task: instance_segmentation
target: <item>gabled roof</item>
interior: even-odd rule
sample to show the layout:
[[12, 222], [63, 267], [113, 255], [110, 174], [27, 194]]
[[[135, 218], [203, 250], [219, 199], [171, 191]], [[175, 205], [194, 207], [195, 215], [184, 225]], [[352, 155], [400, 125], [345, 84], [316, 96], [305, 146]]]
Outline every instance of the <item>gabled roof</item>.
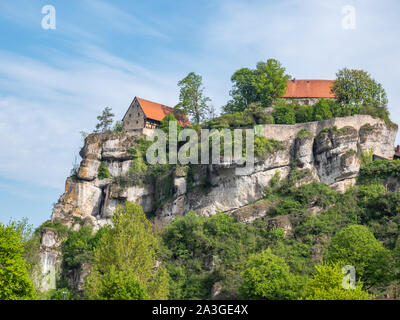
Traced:
[[144, 99], [136, 97], [135, 98], [145, 114], [146, 118], [157, 121], [161, 122], [167, 114], [173, 113], [179, 124], [183, 127], [190, 126], [191, 124], [186, 115], [168, 106]]
[[335, 98], [334, 94], [331, 92], [331, 88], [334, 82], [333, 80], [298, 80], [294, 79], [288, 81], [288, 85], [286, 93], [282, 98]]

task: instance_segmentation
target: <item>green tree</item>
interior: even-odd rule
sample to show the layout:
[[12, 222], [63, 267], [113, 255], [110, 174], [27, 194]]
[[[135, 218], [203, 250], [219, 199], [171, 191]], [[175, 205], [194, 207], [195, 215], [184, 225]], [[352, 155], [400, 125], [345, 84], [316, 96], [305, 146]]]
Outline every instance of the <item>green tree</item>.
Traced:
[[18, 300], [35, 299], [35, 288], [29, 276], [28, 271], [29, 266], [25, 262], [22, 255], [24, 250], [22, 236], [19, 232], [14, 222], [7, 226], [0, 223], [0, 300]]
[[294, 102], [291, 104], [294, 105], [295, 113], [295, 118], [296, 123], [304, 123], [313, 121], [313, 106], [311, 105], [302, 105], [298, 103]]
[[102, 112], [102, 114], [96, 118], [99, 122], [96, 125], [95, 133], [101, 133], [110, 130], [112, 125], [113, 121], [114, 114], [111, 111], [112, 109], [108, 107], [106, 107]]
[[113, 131], [118, 132], [122, 132], [124, 131], [123, 126], [123, 122], [119, 120], [120, 121], [116, 121], [113, 128]]
[[323, 98], [319, 100], [318, 103], [313, 106], [313, 120], [318, 121], [322, 120], [331, 119], [333, 116], [329, 102], [325, 99]]
[[289, 75], [285, 74], [285, 69], [280, 62], [274, 59], [268, 59], [267, 62], [258, 62], [255, 71], [257, 82], [255, 83], [255, 87], [260, 99], [261, 104], [265, 107], [271, 106], [274, 101], [286, 93], [287, 85], [288, 80], [291, 79]]
[[296, 116], [294, 107], [292, 104], [288, 104], [284, 101], [283, 100], [279, 100], [275, 103], [274, 107], [274, 111], [273, 109], [272, 115], [274, 119], [274, 123], [279, 124], [295, 124], [296, 122]]
[[250, 119], [252, 119], [253, 124], [272, 124], [274, 121], [273, 117], [268, 113], [262, 107], [260, 103], [250, 103], [248, 107], [244, 112], [244, 115]]
[[231, 80], [233, 83], [233, 87], [229, 94], [233, 97], [232, 98], [223, 109], [225, 113], [230, 113], [242, 111], [249, 107], [250, 103], [260, 103], [264, 107], [269, 107], [274, 100], [285, 94], [287, 86], [287, 82], [291, 77], [285, 73], [285, 68], [283, 68], [279, 61], [272, 59], [268, 59], [267, 62], [258, 62], [255, 69], [243, 68], [238, 70], [232, 75]]
[[90, 299], [131, 299], [135, 298], [166, 299], [168, 295], [168, 288], [169, 276], [163, 266], [157, 266], [156, 256], [158, 251], [158, 242], [151, 223], [147, 220], [140, 205], [127, 201], [124, 207], [117, 206], [112, 218], [113, 227], [101, 237], [99, 244], [95, 249], [90, 274], [85, 281], [84, 288], [86, 296]]
[[372, 300], [373, 296], [362, 289], [362, 283], [358, 282], [353, 290], [352, 288], [347, 289], [343, 288], [342, 284], [344, 276], [342, 269], [343, 264], [339, 263], [333, 263], [329, 264], [325, 263], [320, 265], [315, 266], [316, 270], [316, 273], [308, 283], [306, 291], [303, 299], [308, 300]]
[[178, 82], [178, 85], [180, 88], [179, 102], [176, 106], [177, 109], [181, 110], [192, 118], [197, 124], [204, 120], [207, 115], [208, 109], [208, 102], [212, 100], [204, 95], [204, 88], [202, 82], [202, 77], [198, 75], [191, 71], [185, 78]]
[[393, 262], [393, 258], [391, 252], [383, 246], [365, 226], [357, 225], [350, 225], [337, 232], [333, 238], [328, 248], [327, 261], [342, 261], [355, 267], [358, 276], [365, 284], [367, 288], [379, 285], [384, 285], [392, 280]]
[[269, 248], [259, 253], [251, 256], [249, 259], [246, 270], [242, 273], [243, 283], [240, 288], [241, 297], [247, 299], [267, 299], [274, 300], [295, 299], [301, 295], [302, 287], [302, 283], [301, 279], [290, 272], [289, 267], [285, 262], [284, 259], [273, 254]]
[[249, 103], [259, 102], [260, 99], [255, 86], [256, 78], [254, 70], [247, 68], [243, 68], [238, 70], [232, 75], [231, 80], [233, 83], [233, 87], [230, 93], [233, 99], [228, 102], [226, 106], [224, 106], [224, 112], [229, 113], [239, 112], [244, 110], [251, 104]]
[[369, 73], [363, 70], [358, 70], [345, 68], [338, 71], [336, 75], [336, 79], [333, 85], [332, 90], [336, 97], [338, 102], [344, 105], [353, 104], [369, 105], [382, 108], [386, 110], [387, 102], [387, 97], [385, 91], [382, 86], [371, 77]]

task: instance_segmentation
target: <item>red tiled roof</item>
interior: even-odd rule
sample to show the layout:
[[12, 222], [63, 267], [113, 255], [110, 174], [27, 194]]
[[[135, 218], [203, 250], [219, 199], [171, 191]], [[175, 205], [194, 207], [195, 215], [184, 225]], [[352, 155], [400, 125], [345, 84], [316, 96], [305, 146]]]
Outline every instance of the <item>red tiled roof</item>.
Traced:
[[334, 82], [333, 80], [298, 80], [294, 79], [288, 81], [288, 85], [286, 93], [282, 98], [333, 98], [335, 97], [333, 93], [331, 93], [331, 88]]
[[172, 108], [161, 104], [140, 98], [136, 97], [136, 98], [142, 109], [144, 113], [147, 118], [161, 122], [164, 118], [167, 115], [174, 112], [174, 116], [175, 116], [179, 124], [183, 127], [190, 126], [191, 124], [187, 117], [183, 113], [179, 112]]

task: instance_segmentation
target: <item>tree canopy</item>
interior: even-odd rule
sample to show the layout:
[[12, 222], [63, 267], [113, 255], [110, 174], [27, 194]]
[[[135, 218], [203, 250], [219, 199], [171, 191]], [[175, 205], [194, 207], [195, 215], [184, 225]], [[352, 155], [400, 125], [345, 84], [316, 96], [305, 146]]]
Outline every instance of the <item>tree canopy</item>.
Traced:
[[245, 110], [251, 103], [259, 103], [264, 107], [269, 107], [274, 100], [285, 94], [287, 86], [287, 82], [291, 77], [285, 73], [285, 69], [280, 62], [274, 59], [268, 59], [267, 62], [258, 62], [255, 69], [243, 68], [238, 70], [232, 75], [231, 80], [233, 83], [233, 87], [230, 93], [232, 99], [224, 107], [224, 111], [227, 113], [237, 112]]
[[338, 263], [332, 263], [330, 264], [327, 263], [315, 266], [316, 272], [312, 279], [308, 282], [307, 289], [303, 298], [305, 300], [372, 300], [373, 296], [362, 288], [362, 283], [358, 282], [355, 287], [346, 289], [342, 286], [344, 275], [342, 272], [342, 264]]
[[390, 251], [383, 246], [365, 226], [359, 225], [351, 225], [339, 231], [333, 238], [328, 248], [327, 261], [342, 261], [355, 267], [357, 273], [357, 277], [363, 281], [368, 288], [374, 285], [383, 285], [391, 280], [391, 271], [393, 268], [393, 258]]
[[23, 250], [22, 236], [14, 223], [7, 226], [0, 223], [0, 300], [16, 300], [35, 299], [35, 289], [33, 283], [30, 278], [28, 272], [28, 266], [23, 258]]
[[118, 206], [115, 210], [112, 219], [113, 227], [102, 235], [99, 245], [94, 251], [93, 263], [91, 267], [90, 273], [85, 282], [85, 293], [89, 299], [166, 299], [168, 295], [168, 274], [163, 266], [158, 266], [157, 259], [158, 243], [151, 224], [146, 218], [140, 205], [127, 201], [124, 207]]
[[250, 257], [247, 265], [247, 269], [243, 272], [243, 283], [240, 289], [242, 298], [249, 299], [269, 299], [273, 300], [294, 299], [300, 295], [301, 279], [290, 272], [289, 268], [284, 259], [273, 254], [269, 248]]
[[209, 111], [208, 103], [212, 100], [204, 95], [204, 89], [201, 76], [191, 71], [186, 77], [178, 82], [178, 85], [180, 88], [179, 102], [176, 106], [176, 108], [181, 110], [191, 118], [197, 124], [204, 120], [207, 115]]
[[97, 119], [99, 121], [96, 125], [96, 127], [95, 132], [98, 133], [104, 132], [111, 129], [111, 127], [113, 123], [113, 119], [114, 115], [111, 111], [112, 111], [112, 109], [108, 107], [105, 107], [101, 115], [98, 116]]
[[386, 93], [381, 84], [373, 79], [367, 71], [344, 68], [337, 72], [336, 77], [332, 90], [336, 97], [338, 102], [345, 105], [350, 104], [356, 104], [367, 105], [377, 107], [386, 108], [387, 104], [387, 98]]

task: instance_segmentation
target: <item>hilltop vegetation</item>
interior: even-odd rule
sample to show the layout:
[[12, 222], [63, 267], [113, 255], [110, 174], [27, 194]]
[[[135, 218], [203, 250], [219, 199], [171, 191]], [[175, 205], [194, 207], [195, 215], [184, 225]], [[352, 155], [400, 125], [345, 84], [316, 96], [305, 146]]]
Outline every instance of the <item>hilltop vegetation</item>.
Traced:
[[[399, 265], [400, 261], [399, 240], [400, 212], [400, 194], [387, 189], [382, 183], [389, 176], [397, 179], [400, 161], [378, 161], [363, 166], [357, 185], [343, 194], [338, 193], [326, 185], [315, 182], [296, 187], [296, 183], [300, 177], [295, 168], [288, 179], [282, 180], [277, 175], [265, 191], [266, 197], [259, 202], [273, 203], [266, 217], [257, 219], [249, 223], [239, 222], [238, 218], [222, 213], [206, 218], [191, 211], [184, 216], [176, 219], [164, 229], [155, 229], [151, 222], [146, 219], [140, 206], [130, 203], [116, 211], [113, 218], [114, 227], [104, 227], [95, 233], [85, 226], [77, 231], [69, 230], [61, 225], [46, 223], [35, 232], [39, 235], [42, 228], [53, 228], [62, 240], [62, 272], [57, 284], [58, 288], [41, 297], [56, 299], [145, 299], [153, 298], [172, 299], [368, 299], [388, 294], [392, 297], [398, 297]], [[343, 289], [341, 268], [345, 265], [355, 266], [357, 280], [356, 289]], [[85, 265], [90, 265], [91, 275], [87, 277], [82, 290], [77, 290], [69, 276]], [[14, 255], [17, 259], [28, 258], [36, 249], [32, 246], [25, 245], [25, 252], [15, 251]], [[28, 280], [24, 280], [25, 291], [16, 290], [19, 298], [34, 297]], [[277, 221], [286, 221], [287, 226], [273, 223]], [[18, 270], [32, 270], [22, 264]], [[15, 243], [28, 243], [16, 238]]]
[[[79, 228], [70, 228], [59, 222], [47, 221], [34, 232], [29, 232], [25, 223], [0, 225], [0, 290], [2, 299], [179, 299], [372, 299], [388, 294], [392, 297], [399, 296], [400, 262], [399, 230], [400, 224], [400, 194], [398, 190], [400, 161], [372, 161], [372, 151], [361, 154], [362, 165], [356, 186], [341, 194], [323, 183], [313, 182], [300, 185], [300, 181], [311, 177], [311, 171], [297, 169], [296, 162], [290, 164], [290, 175], [283, 180], [277, 172], [263, 192], [263, 198], [247, 206], [250, 211], [253, 205], [263, 208], [263, 217], [245, 220], [238, 214], [229, 215], [220, 211], [208, 218], [190, 210], [163, 228], [153, 223], [155, 211], [146, 215], [138, 204], [130, 202], [116, 208], [111, 219], [112, 225], [106, 225], [96, 231], [82, 223]], [[203, 95], [202, 78], [192, 72], [178, 84], [181, 88], [180, 101], [176, 108], [189, 113], [194, 123], [191, 127], [198, 132], [201, 128], [218, 129], [213, 135], [221, 135], [224, 128], [250, 128], [258, 124], [291, 124], [321, 120], [357, 114], [367, 114], [384, 119], [390, 125], [384, 89], [365, 72], [345, 69], [338, 72], [334, 88], [337, 100], [320, 100], [316, 105], [301, 105], [295, 102], [287, 103], [279, 99], [284, 94], [289, 77], [279, 62], [271, 59], [264, 63], [258, 63], [255, 70], [246, 68], [238, 70], [232, 77], [233, 87], [230, 101], [223, 107], [224, 113], [219, 117], [214, 117], [207, 97]], [[173, 173], [179, 168], [184, 172], [188, 190], [205, 191], [211, 186], [205, 175], [196, 186], [193, 177], [198, 173], [199, 165], [149, 164], [144, 156], [151, 142], [137, 138], [134, 148], [126, 150], [131, 160], [126, 176], [112, 176], [106, 162], [99, 160], [94, 179], [109, 180], [121, 190], [128, 186], [142, 186], [150, 181], [154, 189], [155, 208], [160, 207], [172, 198], [174, 191]], [[42, 234], [49, 229], [56, 234], [62, 259], [55, 289], [40, 293], [40, 242]], [[254, 148], [256, 158], [265, 159], [272, 153], [284, 149], [284, 142], [256, 136]], [[93, 135], [108, 131], [123, 132], [121, 123], [117, 122], [112, 129], [112, 113], [109, 107], [98, 118], [99, 122]], [[342, 287], [342, 267], [352, 265], [357, 272], [353, 290]], [[160, 128], [167, 134], [167, 152], [169, 147], [169, 121], [177, 121], [172, 113], [162, 121]], [[343, 133], [340, 128], [325, 128], [322, 133], [330, 132]], [[298, 133], [298, 139], [309, 137], [310, 132], [303, 130]], [[72, 172], [73, 179], [78, 179], [78, 166]], [[221, 150], [230, 142], [223, 139]], [[361, 85], [354, 87], [354, 81], [360, 81]], [[178, 133], [183, 129], [177, 123]], [[347, 149], [347, 154], [357, 152]]]

